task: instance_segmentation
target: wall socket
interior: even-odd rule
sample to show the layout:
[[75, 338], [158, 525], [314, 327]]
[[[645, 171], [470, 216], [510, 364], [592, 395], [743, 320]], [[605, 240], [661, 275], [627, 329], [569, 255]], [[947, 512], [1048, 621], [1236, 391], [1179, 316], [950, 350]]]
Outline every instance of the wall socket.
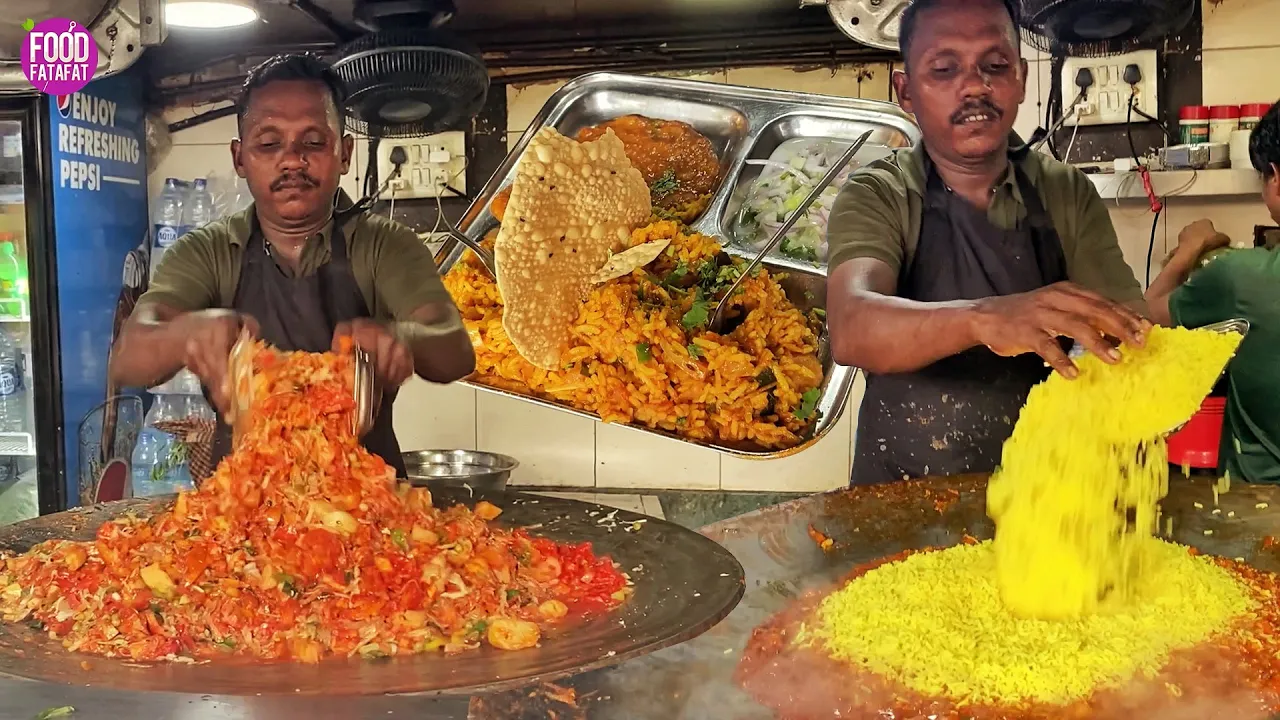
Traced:
[[384, 139], [378, 144], [378, 174], [380, 183], [386, 180], [395, 167], [389, 158], [395, 148], [400, 147], [406, 151], [407, 160], [402, 167], [400, 176], [392, 180], [384, 195], [384, 199], [400, 199], [450, 197], [455, 195], [446, 186], [465, 194], [466, 190], [465, 176], [466, 162], [465, 132], [457, 131], [418, 138]]
[[[1062, 89], [1065, 126], [1125, 124], [1128, 113], [1128, 104], [1131, 93], [1136, 89], [1135, 108], [1149, 115], [1158, 117], [1158, 55], [1156, 50], [1145, 50], [1120, 55], [1097, 58], [1067, 58], [1063, 67]], [[1093, 74], [1094, 83], [1087, 91], [1087, 98], [1078, 107], [1078, 116], [1067, 109], [1080, 92], [1075, 79], [1082, 68], [1088, 68]], [[1132, 88], [1124, 79], [1125, 67], [1135, 63], [1141, 71], [1141, 80]], [[1133, 122], [1148, 122], [1135, 111], [1132, 116]]]

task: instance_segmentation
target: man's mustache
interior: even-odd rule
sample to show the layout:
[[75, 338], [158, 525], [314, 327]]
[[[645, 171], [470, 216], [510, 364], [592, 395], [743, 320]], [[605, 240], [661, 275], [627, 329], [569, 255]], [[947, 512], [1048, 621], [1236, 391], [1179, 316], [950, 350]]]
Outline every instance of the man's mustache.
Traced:
[[319, 186], [319, 182], [308, 174], [304, 173], [293, 173], [283, 175], [271, 184], [270, 190], [274, 192], [279, 191], [288, 187], [311, 188]]
[[996, 118], [1000, 118], [1004, 114], [1002, 110], [989, 100], [982, 98], [972, 100], [967, 102], [952, 115], [950, 119], [953, 124], [960, 124], [965, 117], [981, 113], [989, 114]]

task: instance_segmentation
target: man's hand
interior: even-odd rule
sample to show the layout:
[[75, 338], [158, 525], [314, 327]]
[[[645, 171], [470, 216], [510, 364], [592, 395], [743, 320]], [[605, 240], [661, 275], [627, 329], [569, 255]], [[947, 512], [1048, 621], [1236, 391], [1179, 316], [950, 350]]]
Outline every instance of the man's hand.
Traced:
[[208, 389], [218, 411], [225, 414], [229, 407], [230, 398], [225, 383], [230, 351], [238, 339], [242, 329], [247, 329], [250, 334], [256, 337], [259, 331], [257, 322], [251, 317], [231, 310], [215, 309], [183, 314], [172, 321], [184, 339], [184, 365], [201, 379], [201, 383]]
[[989, 298], [979, 301], [975, 309], [973, 329], [975, 340], [1000, 355], [1009, 357], [1031, 352], [1040, 355], [1049, 365], [1068, 378], [1074, 378], [1078, 371], [1056, 339], [1061, 336], [1070, 337], [1107, 362], [1113, 364], [1119, 361], [1119, 354], [1107, 338], [1113, 338], [1123, 343], [1141, 346], [1149, 323], [1131, 310], [1072, 284], [1063, 282], [1027, 293]]
[[1202, 219], [1187, 226], [1179, 233], [1178, 244], [1173, 253], [1188, 262], [1194, 262], [1206, 252], [1229, 245], [1230, 238], [1216, 229], [1210, 220]]
[[333, 340], [333, 351], [339, 351], [342, 337], [350, 337], [356, 346], [360, 347], [371, 355], [379, 379], [385, 387], [396, 388], [405, 382], [414, 372], [414, 362], [412, 352], [402, 340], [387, 326], [367, 318], [359, 318], [350, 321], [339, 323], [335, 330]]

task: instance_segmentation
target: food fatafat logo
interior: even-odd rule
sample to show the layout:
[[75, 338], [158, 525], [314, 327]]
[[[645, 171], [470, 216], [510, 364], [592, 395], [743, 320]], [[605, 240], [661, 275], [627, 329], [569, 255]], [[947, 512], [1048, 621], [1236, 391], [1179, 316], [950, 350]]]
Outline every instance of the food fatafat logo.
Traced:
[[63, 18], [50, 18], [37, 23], [28, 18], [22, 25], [27, 34], [21, 46], [21, 59], [24, 74], [33, 87], [46, 94], [62, 97], [82, 90], [91, 80], [98, 63], [98, 46], [88, 29], [74, 21]]

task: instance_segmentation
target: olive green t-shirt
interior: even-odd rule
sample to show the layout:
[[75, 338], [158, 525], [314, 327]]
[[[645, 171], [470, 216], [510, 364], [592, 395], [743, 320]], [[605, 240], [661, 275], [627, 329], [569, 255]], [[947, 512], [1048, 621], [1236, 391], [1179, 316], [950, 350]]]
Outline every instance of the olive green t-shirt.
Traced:
[[[411, 228], [367, 211], [344, 221], [343, 230], [352, 271], [371, 317], [378, 320], [404, 320], [422, 305], [452, 301], [440, 279], [431, 250]], [[255, 210], [251, 208], [185, 234], [164, 254], [140, 303], [158, 303], [184, 312], [231, 307], [237, 290], [245, 247], [252, 234], [258, 231]], [[332, 222], [304, 244], [299, 270], [303, 276], [312, 274], [330, 259], [329, 239], [334, 227]]]
[[[900, 275], [909, 266], [919, 242], [926, 182], [924, 144], [898, 150], [890, 156], [855, 170], [837, 197], [828, 223], [829, 270], [853, 258], [874, 258], [884, 262]], [[1069, 281], [1146, 314], [1142, 289], [1123, 257], [1108, 211], [1086, 174], [1049, 156], [1033, 151], [1020, 160], [1020, 166], [1037, 190], [1063, 245]], [[996, 190], [987, 214], [992, 223], [1004, 229], [1016, 229], [1028, 213], [1014, 175], [1012, 162]], [[1024, 144], [1015, 134], [1010, 141], [1013, 148]]]
[[1193, 272], [1189, 279], [1169, 297], [1171, 317], [1176, 325], [1193, 328], [1237, 318], [1249, 320], [1251, 328], [1228, 369], [1228, 396], [1219, 464], [1235, 478], [1253, 482], [1280, 483], [1280, 249], [1251, 248], [1235, 250], [1214, 259], [1204, 267]]

